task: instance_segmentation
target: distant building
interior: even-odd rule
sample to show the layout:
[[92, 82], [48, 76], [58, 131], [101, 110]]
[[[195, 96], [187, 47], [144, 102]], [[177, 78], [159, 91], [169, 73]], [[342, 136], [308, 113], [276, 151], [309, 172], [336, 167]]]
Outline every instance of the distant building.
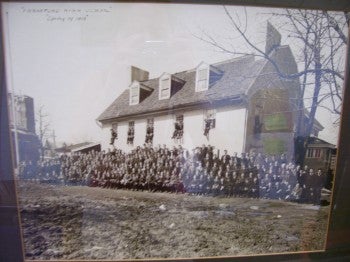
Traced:
[[333, 178], [335, 173], [336, 155], [336, 146], [316, 137], [310, 137], [309, 142], [306, 153], [304, 164], [311, 168], [315, 170], [321, 169], [327, 175], [325, 183], [325, 187], [328, 189], [332, 189]]
[[326, 171], [329, 170], [334, 170], [335, 168], [335, 161], [336, 149], [335, 145], [329, 143], [319, 138], [315, 137], [310, 137], [308, 146], [305, 158], [305, 165], [309, 166], [311, 168], [316, 169], [314, 170], [321, 169]]
[[56, 153], [61, 154], [69, 154], [73, 152], [76, 152], [87, 153], [91, 151], [101, 152], [101, 145], [100, 143], [88, 142], [83, 142], [78, 144], [66, 145], [55, 149]]
[[[112, 144], [116, 147], [128, 151], [144, 143], [161, 144], [171, 146], [180, 144], [186, 148], [191, 149], [204, 144], [209, 144], [222, 151], [227, 148], [229, 154], [236, 152], [248, 152], [253, 151], [271, 154], [277, 154], [286, 153], [290, 159], [294, 154], [294, 135], [297, 119], [297, 102], [300, 92], [300, 85], [297, 79], [284, 79], [280, 77], [273, 66], [267, 59], [255, 60], [253, 56], [248, 55], [214, 64], [203, 62], [193, 69], [173, 74], [165, 72], [157, 78], [149, 79], [149, 72], [131, 66], [131, 85], [96, 119], [101, 123], [105, 138], [102, 144], [104, 150]], [[266, 50], [282, 72], [289, 74], [298, 72], [297, 65], [289, 46], [280, 46], [281, 35], [268, 23]], [[313, 133], [317, 133], [321, 130], [322, 126], [315, 125]]]
[[[39, 153], [40, 143], [38, 137], [35, 132], [35, 122], [34, 105], [34, 101], [31, 97], [23, 95], [18, 95], [8, 94], [9, 114], [10, 125], [15, 153], [15, 159], [21, 161], [37, 161], [39, 158]], [[18, 152], [16, 152], [16, 144], [18, 147]]]

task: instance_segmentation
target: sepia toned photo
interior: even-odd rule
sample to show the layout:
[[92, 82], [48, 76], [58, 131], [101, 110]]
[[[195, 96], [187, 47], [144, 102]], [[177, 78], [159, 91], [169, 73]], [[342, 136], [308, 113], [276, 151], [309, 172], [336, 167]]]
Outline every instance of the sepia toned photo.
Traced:
[[336, 165], [350, 14], [345, 12], [215, 5], [123, 3], [2, 3], [8, 107], [22, 238], [26, 260], [102, 260], [229, 257], [251, 255], [319, 251], [325, 250]]

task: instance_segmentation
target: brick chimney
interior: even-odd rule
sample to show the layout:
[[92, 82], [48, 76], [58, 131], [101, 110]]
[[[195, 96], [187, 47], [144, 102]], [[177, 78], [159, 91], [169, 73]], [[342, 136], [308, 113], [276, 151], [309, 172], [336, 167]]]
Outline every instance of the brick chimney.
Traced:
[[141, 82], [149, 79], [149, 72], [141, 69], [134, 66], [131, 66], [131, 82], [136, 81], [134, 80]]
[[276, 47], [280, 46], [281, 42], [281, 35], [275, 27], [269, 22], [267, 22], [266, 41], [265, 52], [266, 54], [270, 54]]
[[28, 96], [24, 96], [25, 110], [26, 120], [27, 125], [26, 127], [29, 132], [31, 132], [35, 133], [35, 122], [34, 105], [34, 99]]

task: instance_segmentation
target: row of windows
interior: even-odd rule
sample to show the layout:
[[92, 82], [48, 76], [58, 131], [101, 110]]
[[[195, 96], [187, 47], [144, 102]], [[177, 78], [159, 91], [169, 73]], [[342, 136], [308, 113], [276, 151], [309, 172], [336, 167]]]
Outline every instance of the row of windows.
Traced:
[[[198, 92], [208, 90], [210, 84], [215, 81], [223, 74], [218, 69], [205, 63], [201, 63], [196, 70], [195, 91]], [[159, 100], [166, 99], [170, 99], [173, 86], [173, 82], [179, 82], [183, 84], [183, 80], [180, 79], [167, 73], [163, 73], [159, 78]], [[140, 92], [141, 87], [139, 82], [135, 81], [130, 86], [130, 98], [129, 102], [131, 106], [140, 103]]]
[[322, 156], [322, 150], [318, 148], [317, 149], [315, 148], [309, 148], [311, 149], [307, 149], [307, 155], [306, 153], [307, 158], [321, 158]]
[[[172, 137], [177, 142], [181, 142], [183, 137], [184, 129], [184, 115], [176, 115], [174, 123], [174, 129]], [[208, 110], [206, 113], [203, 127], [204, 131], [204, 135], [208, 137], [210, 129], [215, 128], [216, 119], [215, 121], [216, 113], [216, 109], [212, 110]], [[149, 144], [149, 143], [153, 144], [154, 128], [154, 118], [149, 118], [151, 119], [147, 119], [146, 132], [145, 143]], [[127, 144], [133, 145], [134, 141], [135, 133], [135, 122], [133, 121], [128, 122], [127, 140]], [[111, 144], [114, 144], [114, 140], [118, 138], [118, 124], [114, 123], [112, 126], [111, 135]]]

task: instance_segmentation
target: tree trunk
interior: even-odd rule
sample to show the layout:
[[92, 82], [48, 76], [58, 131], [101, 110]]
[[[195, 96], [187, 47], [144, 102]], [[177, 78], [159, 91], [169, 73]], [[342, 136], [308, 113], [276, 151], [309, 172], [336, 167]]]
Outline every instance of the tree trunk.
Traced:
[[314, 55], [315, 73], [315, 83], [310, 113], [309, 116], [309, 120], [306, 126], [305, 134], [299, 137], [296, 142], [296, 150], [298, 150], [301, 152], [295, 152], [298, 154], [299, 158], [297, 161], [298, 164], [302, 166], [304, 165], [306, 155], [308, 146], [310, 141], [310, 137], [312, 134], [313, 129], [315, 120], [315, 117], [318, 105], [318, 99], [321, 88], [321, 70], [322, 66], [321, 61], [320, 50], [319, 43], [316, 43], [314, 48], [315, 48], [314, 52], [315, 56]]

